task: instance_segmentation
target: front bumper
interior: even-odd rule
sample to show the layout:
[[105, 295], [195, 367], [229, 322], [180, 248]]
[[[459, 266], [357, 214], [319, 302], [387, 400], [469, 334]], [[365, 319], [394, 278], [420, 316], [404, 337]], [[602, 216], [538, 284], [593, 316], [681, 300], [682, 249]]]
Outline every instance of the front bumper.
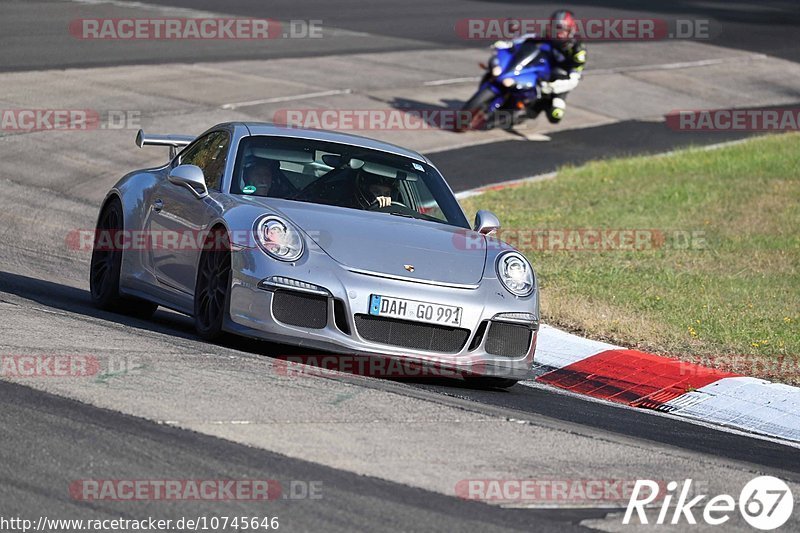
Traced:
[[[525, 299], [516, 298], [503, 289], [496, 279], [486, 279], [476, 288], [458, 288], [406, 281], [353, 272], [334, 261], [322, 251], [313, 249], [297, 264], [283, 263], [269, 259], [257, 248], [234, 251], [232, 258], [233, 273], [228, 320], [224, 329], [234, 333], [285, 344], [336, 353], [363, 356], [386, 356], [451, 368], [461, 374], [522, 379], [528, 378], [535, 352], [538, 324], [495, 318], [502, 313], [531, 313], [538, 317], [538, 290]], [[379, 342], [375, 342], [375, 334], [365, 332], [365, 322], [372, 293], [463, 307], [461, 328], [468, 331], [463, 345], [446, 352]], [[284, 307], [287, 293], [297, 294], [297, 303], [316, 300], [326, 307], [323, 318], [309, 316], [308, 320], [314, 327], [305, 327], [287, 322], [299, 322], [274, 305], [278, 293]], [[508, 326], [527, 329], [530, 333], [527, 349], [516, 344], [516, 354], [512, 356], [500, 355], [494, 333], [512, 329]], [[260, 282], [275, 275], [312, 284], [325, 289], [326, 295], [315, 295], [304, 289], [266, 287]], [[403, 321], [407, 331], [425, 331], [425, 325]], [[297, 315], [310, 315], [298, 307], [294, 310]]]

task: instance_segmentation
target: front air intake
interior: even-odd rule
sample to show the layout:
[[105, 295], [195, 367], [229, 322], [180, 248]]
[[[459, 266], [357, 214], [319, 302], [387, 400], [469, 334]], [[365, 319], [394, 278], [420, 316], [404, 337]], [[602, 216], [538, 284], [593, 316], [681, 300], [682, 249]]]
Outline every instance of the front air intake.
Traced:
[[532, 339], [533, 331], [529, 326], [498, 322], [491, 322], [486, 340], [485, 349], [487, 353], [494, 355], [510, 357], [522, 357], [527, 355]]
[[274, 291], [272, 303], [272, 313], [277, 321], [289, 325], [313, 329], [322, 329], [327, 326], [328, 310], [328, 301], [326, 297], [312, 294], [282, 290]]
[[470, 331], [466, 329], [449, 327], [360, 314], [355, 314], [355, 321], [356, 329], [361, 337], [368, 341], [405, 348], [444, 353], [459, 353], [468, 340]]

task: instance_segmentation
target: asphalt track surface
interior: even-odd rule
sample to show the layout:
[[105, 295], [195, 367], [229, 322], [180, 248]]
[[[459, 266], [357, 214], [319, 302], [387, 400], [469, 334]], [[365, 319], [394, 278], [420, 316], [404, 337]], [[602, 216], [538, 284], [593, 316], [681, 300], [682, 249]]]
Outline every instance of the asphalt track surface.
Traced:
[[[470, 1], [448, 0], [433, 2], [422, 0], [382, 2], [369, 10], [361, 9], [362, 3], [358, 0], [332, 3], [322, 1], [304, 2], [299, 5], [289, 0], [270, 2], [267, 6], [257, 0], [245, 0], [230, 3], [229, 11], [248, 16], [268, 16], [279, 19], [322, 19], [333, 26], [358, 31], [454, 46], [463, 46], [464, 42], [453, 30], [455, 20], [467, 18], [546, 18], [555, 10], [570, 6], [579, 18], [646, 17], [669, 19], [707, 19], [712, 20], [709, 43], [721, 46], [759, 52], [796, 60], [800, 55], [793, 43], [800, 18], [796, 3], [790, 0], [769, 0], [762, 2], [727, 0], [702, 1], [692, 0], [654, 0], [643, 2], [637, 0], [549, 2], [527, 1]], [[160, 0], [145, 0], [154, 3], [213, 10], [217, 2], [184, 0], [164, 2]]]
[[[76, 39], [62, 38], [64, 23], [56, 17], [30, 19], [27, 4], [35, 4], [38, 11], [65, 14], [70, 20], [84, 16], [118, 16], [125, 13], [112, 7], [92, 6], [91, 15], [87, 15], [82, 7], [55, 1], [5, 1], [4, 16], [0, 22], [0, 42], [6, 52], [0, 60], [0, 70], [15, 70], [166, 62], [171, 61], [255, 59], [333, 55], [351, 52], [389, 51], [447, 47], [486, 46], [486, 42], [464, 41], [454, 31], [456, 21], [466, 18], [544, 18], [565, 4], [550, 2], [467, 1], [451, 0], [395, 0], [373, 3], [365, 10], [362, 0], [346, 0], [339, 2], [316, 0], [299, 2], [291, 0], [263, 2], [259, 0], [236, 0], [225, 2], [206, 0], [146, 0], [142, 3], [228, 13], [235, 16], [261, 17], [282, 20], [321, 20], [328, 26], [378, 35], [383, 39], [359, 39], [334, 47], [309, 40], [298, 44], [297, 40], [276, 40], [268, 44], [209, 46], [202, 43], [180, 46], [165, 41], [128, 46], [109, 42], [99, 53], [96, 46]], [[597, 1], [586, 0], [569, 3], [580, 18], [620, 18], [707, 19], [711, 20], [709, 44], [764, 53], [796, 61], [800, 55], [795, 43], [800, 17], [796, 3], [791, 0], [767, 0], [762, 2], [725, 0], [703, 1], [657, 0], [644, 3], [636, 0]]]
[[[582, 520], [597, 518], [617, 509], [502, 509], [347, 472], [132, 417], [10, 383], [0, 382], [0, 437], [3, 443], [0, 491], [5, 515], [38, 516], [44, 511], [59, 518], [116, 517], [140, 518], [147, 516], [176, 519], [185, 516], [257, 515], [265, 510], [284, 519], [289, 531], [373, 529], [400, 525], [407, 530], [451, 531], [479, 527], [483, 530], [537, 530], [570, 529]], [[693, 455], [700, 464], [711, 459], [796, 481], [800, 479], [800, 450], [790, 447], [642, 411], [591, 401], [541, 388], [518, 385], [508, 391], [471, 389], [454, 382], [369, 380], [358, 385], [509, 419], [533, 419], [538, 424], [563, 424], [567, 431], [611, 434], [662, 450], [679, 449]], [[293, 480], [321, 480], [326, 492], [321, 500], [269, 502], [266, 507], [240, 501], [196, 504], [157, 501], [136, 503], [101, 502], [90, 504], [69, 499], [66, 488], [74, 479], [106, 479], [110, 471], [119, 479], [276, 479], [286, 487]], [[150, 322], [99, 311], [92, 306], [85, 291], [51, 282], [0, 272], [0, 291], [30, 301], [40, 308], [129, 327], [145, 329], [176, 338], [194, 339], [191, 319], [162, 309]], [[229, 339], [220, 346], [206, 345], [204, 349], [219, 353], [221, 349], [258, 357], [270, 351], [291, 355], [295, 350], [242, 339]]]
[[683, 147], [708, 145], [735, 141], [752, 135], [744, 132], [699, 133], [671, 131], [661, 123], [638, 121], [624, 121], [611, 124], [550, 133], [550, 141], [537, 143], [534, 150], [529, 143], [507, 141], [447, 150], [430, 154], [430, 158], [444, 174], [459, 177], [451, 183], [455, 191], [469, 190], [508, 179], [526, 178], [551, 172], [563, 161], [577, 166], [588, 161], [614, 157], [662, 153]]
[[[4, 2], [0, 26], [0, 71], [136, 64], [318, 57], [374, 52], [417, 51], [429, 49], [485, 47], [487, 42], [463, 40], [454, 32], [456, 21], [470, 17], [545, 17], [560, 4], [549, 2], [488, 2], [444, 0], [436, 2], [419, 0], [382, 2], [360, 10], [361, 0], [338, 2], [314, 1], [305, 2], [238, 0], [222, 3], [205, 0], [144, 0], [145, 5], [223, 12], [234, 16], [267, 17], [279, 20], [321, 20], [325, 26], [345, 31], [335, 39], [278, 39], [262, 42], [86, 41], [74, 38], [63, 31], [70, 21], [84, 17], [159, 16], [160, 11], [144, 12], [101, 2], [88, 4], [45, 0]], [[578, 164], [592, 159], [661, 152], [686, 146], [711, 144], [744, 138], [746, 133], [696, 133], [672, 131], [659, 122], [628, 120], [594, 127], [554, 132], [546, 144], [506, 141], [439, 151], [430, 156], [457, 191], [505, 180], [522, 178], [551, 171], [563, 163]], [[653, 1], [643, 6], [641, 2], [621, 1], [572, 3], [579, 17], [711, 19], [711, 37], [696, 42], [799, 61], [800, 48], [793, 44], [800, 29], [800, 13], [792, 1], [740, 2]], [[406, 99], [391, 104], [420, 109], [438, 108], [427, 103]], [[368, 76], [368, 64], [363, 72], [355, 71], [353, 85], [358, 86], [358, 76]], [[33, 10], [51, 13], [47, 18], [30, 17]], [[786, 90], [800, 101], [800, 89], [789, 86]], [[775, 72], [775, 79], [764, 84], [780, 85], [780, 72]], [[742, 87], [743, 93], [755, 90], [751, 87]], [[601, 41], [589, 47], [607, 45]]]
[[[441, 394], [457, 400], [461, 399], [480, 403], [492, 409], [505, 410], [508, 415], [533, 414], [567, 422], [660, 443], [794, 473], [800, 475], [800, 450], [769, 441], [752, 438], [697, 425], [678, 419], [654, 415], [646, 411], [586, 400], [576, 396], [557, 393], [547, 388], [534, 388], [518, 385], [506, 391], [492, 390], [476, 390], [451, 380], [374, 380], [375, 386], [384, 386], [413, 395], [412, 387]], [[46, 281], [8, 273], [0, 273], [0, 287], [4, 292], [34, 301], [46, 307], [125, 324], [153, 328], [161, 333], [189, 338], [193, 337], [193, 325], [190, 318], [171, 312], [159, 311], [153, 321], [143, 321], [117, 314], [111, 314], [95, 309], [85, 291]], [[243, 352], [258, 355], [265, 353], [265, 343], [229, 337], [223, 344]], [[284, 355], [309, 352], [287, 346], [273, 346], [273, 350]]]
[[[531, 530], [571, 530], [580, 520], [602, 516], [603, 510], [522, 510], [502, 509], [349, 472], [99, 408], [15, 384], [0, 382], [0, 455], [0, 495], [3, 515], [37, 516], [47, 512], [62, 518], [160, 515], [165, 518], [196, 514], [254, 514], [265, 511], [247, 504], [176, 507], [168, 502], [143, 502], [139, 508], [108, 503], [80, 504], [68, 498], [65, 488], [71, 480], [112, 471], [120, 478], [170, 477], [174, 479], [232, 477], [322, 480], [326, 497], [317, 501], [278, 501], [268, 506], [269, 513], [281, 516], [287, 531], [376, 529], [402, 525], [405, 530]], [[377, 42], [355, 37], [338, 49], [320, 50], [315, 42], [303, 41], [262, 49], [229, 47], [212, 53], [197, 47], [177, 51], [154, 42], [137, 49], [110, 46], [101, 53], [87, 55], [76, 41], [65, 45], [38, 33], [49, 24], [26, 6], [80, 12], [79, 7], [59, 2], [8, 2], [0, 26], [0, 41], [15, 50], [0, 57], [0, 71], [200, 60], [220, 60], [312, 56], [374, 51], [479, 46], [456, 38], [452, 31], [453, 20], [467, 17], [544, 16], [557, 6], [551, 3], [459, 2], [385, 2], [363, 10], [363, 2], [278, 2], [226, 1], [225, 13], [283, 19], [321, 19], [331, 26], [388, 37]], [[771, 473], [795, 482], [800, 481], [800, 453], [798, 449], [648, 413], [585, 400], [542, 388], [517, 386], [507, 392], [471, 390], [452, 383], [410, 383], [370, 380], [360, 386], [508, 419], [532, 418], [579, 433], [600, 434], [607, 439], [635, 440], [641, 447], [680, 451], [702, 462], [713, 461], [750, 471]], [[463, 176], [455, 188], [464, 189], [496, 181], [497, 176], [522, 177], [552, 170], [557, 161], [579, 162], [613, 154], [656, 152], [688, 144], [736, 140], [738, 135], [702, 136], [671, 133], [660, 124], [633, 121], [551, 134], [550, 143], [538, 143], [535, 157], [525, 142], [500, 142], [439, 152], [431, 156], [444, 172]], [[767, 53], [796, 61], [799, 48], [793, 44], [800, 20], [795, 2], [650, 2], [645, 13], [639, 2], [611, 1], [598, 8], [591, 3], [573, 3], [583, 17], [623, 16], [708, 17], [725, 24], [712, 44]], [[87, 291], [49, 279], [44, 268], [34, 276], [0, 271], [0, 293], [76, 319], [150, 331], [194, 343], [190, 319], [162, 310], [149, 322], [97, 311], [90, 305]], [[261, 356], [264, 344], [234, 340], [222, 346], [208, 345], [207, 352]], [[220, 2], [172, 0], [163, 4], [219, 11]]]
[[[534, 522], [541, 531], [576, 531], [584, 529], [570, 524], [580, 519], [604, 514], [597, 510], [538, 511], [506, 509], [446, 496], [321, 466], [199, 434], [176, 429], [97, 408], [13, 384], [0, 382], [2, 440], [0, 476], [2, 481], [3, 516], [30, 516], [43, 513], [52, 518], [141, 518], [150, 516], [165, 519], [204, 516], [278, 516], [282, 531], [354, 531], [396, 526], [405, 530], [448, 531], [460, 530], [501, 531], [527, 530]], [[236, 478], [277, 480], [283, 489], [281, 498], [267, 502], [134, 502], [77, 502], [68, 498], [66, 488], [80, 476], [103, 470], [110, 463], [122, 467], [116, 470], [123, 479], [227, 479]], [[303, 488], [290, 489], [292, 480], [312, 480], [322, 496], [318, 499], [291, 499], [305, 493]], [[87, 470], [87, 462], [97, 466]]]

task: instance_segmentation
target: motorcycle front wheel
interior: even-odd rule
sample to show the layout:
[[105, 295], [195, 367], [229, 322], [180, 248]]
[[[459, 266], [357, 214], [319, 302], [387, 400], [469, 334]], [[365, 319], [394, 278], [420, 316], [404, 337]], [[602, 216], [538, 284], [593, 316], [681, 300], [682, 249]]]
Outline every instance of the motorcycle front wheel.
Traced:
[[462, 110], [466, 116], [458, 121], [456, 128], [457, 131], [463, 131], [467, 129], [477, 130], [486, 129], [491, 123], [490, 119], [492, 114], [489, 110], [489, 106], [496, 97], [496, 94], [490, 89], [486, 88], [479, 91], [474, 95], [463, 105]]

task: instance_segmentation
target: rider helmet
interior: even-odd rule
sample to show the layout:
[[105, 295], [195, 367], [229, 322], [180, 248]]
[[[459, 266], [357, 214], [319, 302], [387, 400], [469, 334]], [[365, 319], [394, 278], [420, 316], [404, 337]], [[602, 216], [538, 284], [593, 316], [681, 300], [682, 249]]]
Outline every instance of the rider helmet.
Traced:
[[566, 10], [557, 10], [550, 17], [549, 23], [545, 29], [545, 37], [553, 42], [560, 47], [564, 47], [567, 45], [574, 45], [577, 40], [578, 24], [573, 12]]

